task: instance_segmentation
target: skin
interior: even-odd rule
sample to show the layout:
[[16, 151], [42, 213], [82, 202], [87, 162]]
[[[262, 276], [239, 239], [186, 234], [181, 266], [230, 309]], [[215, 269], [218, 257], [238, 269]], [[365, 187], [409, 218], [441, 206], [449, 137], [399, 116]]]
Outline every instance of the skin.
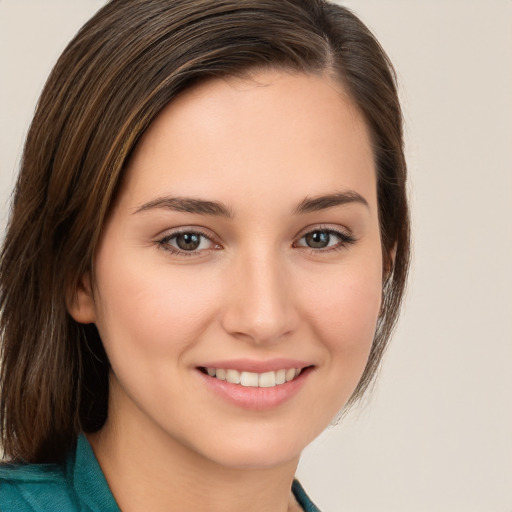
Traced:
[[[339, 84], [328, 75], [308, 75], [266, 69], [243, 79], [212, 79], [180, 94], [158, 117], [145, 134], [132, 157], [115, 207], [106, 224], [96, 258], [94, 284], [86, 275], [69, 312], [78, 322], [97, 324], [112, 366], [108, 420], [103, 429], [89, 438], [115, 497], [123, 510], [237, 511], [294, 510], [298, 509], [289, 491], [302, 449], [325, 429], [353, 392], [366, 364], [379, 312], [382, 292], [382, 265], [374, 164], [368, 131], [361, 116]], [[243, 358], [262, 361], [278, 357], [300, 359], [313, 366], [298, 393], [281, 405], [261, 411], [243, 409], [217, 396], [204, 386], [196, 367], [207, 361]], [[196, 198], [225, 203], [232, 217], [182, 212], [160, 207], [140, 207], [166, 196]], [[357, 193], [367, 204], [357, 201], [302, 213], [293, 210], [306, 198], [345, 192]], [[198, 252], [175, 254], [178, 239], [169, 237], [178, 229], [205, 232], [213, 240], [202, 239]], [[331, 229], [350, 235], [355, 241], [347, 244], [331, 233], [327, 248], [309, 247], [305, 234]]]

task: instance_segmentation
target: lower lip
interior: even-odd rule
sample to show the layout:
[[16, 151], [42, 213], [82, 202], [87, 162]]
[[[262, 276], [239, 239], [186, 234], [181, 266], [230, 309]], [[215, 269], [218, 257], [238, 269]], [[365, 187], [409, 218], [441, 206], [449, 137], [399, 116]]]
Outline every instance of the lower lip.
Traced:
[[233, 384], [210, 376], [197, 369], [196, 370], [199, 375], [208, 388], [218, 396], [231, 403], [241, 408], [253, 410], [265, 410], [277, 407], [294, 397], [300, 390], [310, 375], [313, 368], [310, 367], [303, 370], [300, 375], [296, 377], [292, 380], [283, 384], [272, 387], [265, 388], [255, 387], [246, 387], [239, 384]]

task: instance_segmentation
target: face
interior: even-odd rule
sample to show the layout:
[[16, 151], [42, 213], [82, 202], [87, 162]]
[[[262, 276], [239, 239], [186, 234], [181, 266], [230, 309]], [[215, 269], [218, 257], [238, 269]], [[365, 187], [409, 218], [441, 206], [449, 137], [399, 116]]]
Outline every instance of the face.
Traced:
[[106, 225], [96, 257], [93, 291], [83, 288], [71, 313], [79, 321], [96, 323], [112, 366], [109, 422], [116, 425], [131, 425], [149, 439], [180, 447], [186, 452], [228, 467], [267, 467], [292, 460], [325, 428], [350, 397], [365, 367], [375, 330], [381, 300], [382, 264], [373, 156], [365, 123], [339, 84], [327, 76], [264, 71], [245, 79], [216, 79], [196, 86], [173, 101], [151, 125], [133, 155], [117, 203]]

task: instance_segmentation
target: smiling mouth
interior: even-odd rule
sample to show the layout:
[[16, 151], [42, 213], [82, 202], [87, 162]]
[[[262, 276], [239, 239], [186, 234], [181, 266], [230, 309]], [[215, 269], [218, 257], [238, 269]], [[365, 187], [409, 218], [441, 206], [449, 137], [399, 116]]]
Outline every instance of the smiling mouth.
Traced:
[[269, 388], [282, 385], [293, 380], [310, 367], [302, 368], [296, 368], [282, 369], [260, 373], [245, 371], [240, 371], [233, 369], [211, 368], [200, 367], [201, 372], [219, 380], [225, 381], [229, 383], [246, 387], [263, 388]]

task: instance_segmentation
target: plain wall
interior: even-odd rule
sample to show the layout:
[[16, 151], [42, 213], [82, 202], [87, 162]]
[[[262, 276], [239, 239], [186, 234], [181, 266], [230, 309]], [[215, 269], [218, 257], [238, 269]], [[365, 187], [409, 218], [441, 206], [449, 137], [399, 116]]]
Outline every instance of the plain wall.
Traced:
[[[398, 71], [405, 114], [414, 234], [414, 259], [405, 311], [389, 350], [372, 401], [326, 433], [306, 450], [298, 474], [304, 486], [323, 512], [512, 512], [512, 75], [512, 0], [354, 0], [341, 3], [353, 9], [373, 30], [392, 59]], [[99, 0], [0, 0], [0, 234], [7, 219], [9, 197], [20, 158], [23, 141], [37, 98], [53, 63], [75, 32], [104, 2]]]

